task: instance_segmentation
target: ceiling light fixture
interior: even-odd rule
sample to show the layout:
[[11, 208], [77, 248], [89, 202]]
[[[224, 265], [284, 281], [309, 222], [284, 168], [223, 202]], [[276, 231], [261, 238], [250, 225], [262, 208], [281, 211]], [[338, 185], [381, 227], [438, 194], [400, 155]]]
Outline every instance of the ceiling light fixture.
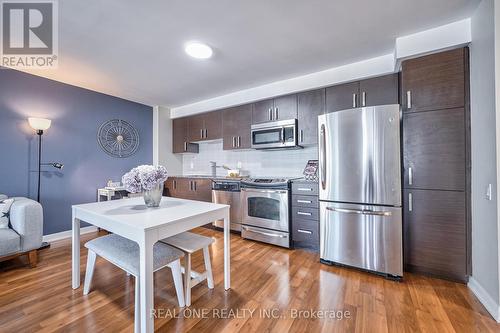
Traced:
[[206, 44], [198, 42], [187, 42], [185, 46], [185, 52], [190, 56], [197, 59], [207, 59], [211, 57], [213, 53], [213, 51], [211, 47]]

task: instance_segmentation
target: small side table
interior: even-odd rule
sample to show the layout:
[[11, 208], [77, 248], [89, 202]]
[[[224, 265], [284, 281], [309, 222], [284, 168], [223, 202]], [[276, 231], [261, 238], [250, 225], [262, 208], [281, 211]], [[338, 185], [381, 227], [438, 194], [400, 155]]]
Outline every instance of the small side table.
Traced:
[[101, 196], [102, 196], [106, 197], [107, 201], [108, 201], [112, 200], [113, 196], [115, 196], [116, 193], [119, 192], [125, 191], [125, 188], [121, 187], [117, 187], [115, 188], [101, 188], [97, 190], [97, 202], [100, 202], [101, 200]]

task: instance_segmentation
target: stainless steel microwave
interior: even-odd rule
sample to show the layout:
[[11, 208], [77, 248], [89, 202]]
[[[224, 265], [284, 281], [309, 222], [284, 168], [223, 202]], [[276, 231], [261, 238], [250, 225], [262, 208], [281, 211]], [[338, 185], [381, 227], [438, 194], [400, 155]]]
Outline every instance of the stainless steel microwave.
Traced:
[[303, 148], [298, 145], [297, 130], [297, 119], [291, 119], [287, 120], [284, 120], [251, 125], [251, 147], [255, 149], [269, 149], [292, 148]]

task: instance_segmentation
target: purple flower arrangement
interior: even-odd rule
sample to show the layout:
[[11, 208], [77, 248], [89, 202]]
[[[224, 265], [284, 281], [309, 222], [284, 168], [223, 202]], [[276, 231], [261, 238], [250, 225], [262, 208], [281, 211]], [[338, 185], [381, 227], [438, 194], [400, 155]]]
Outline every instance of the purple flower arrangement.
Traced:
[[133, 193], [137, 193], [145, 191], [151, 191], [160, 184], [162, 184], [168, 177], [166, 168], [162, 166], [145, 165], [141, 165], [131, 170], [122, 177], [122, 182], [124, 186], [127, 191]]

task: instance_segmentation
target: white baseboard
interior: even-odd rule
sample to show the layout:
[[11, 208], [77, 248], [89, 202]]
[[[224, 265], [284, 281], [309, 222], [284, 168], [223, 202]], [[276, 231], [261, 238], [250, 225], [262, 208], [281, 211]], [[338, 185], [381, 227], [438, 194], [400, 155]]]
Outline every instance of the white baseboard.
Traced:
[[[69, 238], [71, 238], [72, 234], [72, 230], [68, 230], [66, 231], [60, 232], [43, 236], [43, 242], [52, 242]], [[97, 231], [97, 227], [93, 226], [89, 226], [85, 227], [80, 228], [80, 234], [84, 234], [88, 233], [95, 232]]]
[[488, 293], [479, 282], [472, 277], [470, 277], [467, 285], [469, 288], [475, 295], [479, 300], [485, 307], [486, 309], [492, 316], [497, 322], [500, 322], [500, 306]]

